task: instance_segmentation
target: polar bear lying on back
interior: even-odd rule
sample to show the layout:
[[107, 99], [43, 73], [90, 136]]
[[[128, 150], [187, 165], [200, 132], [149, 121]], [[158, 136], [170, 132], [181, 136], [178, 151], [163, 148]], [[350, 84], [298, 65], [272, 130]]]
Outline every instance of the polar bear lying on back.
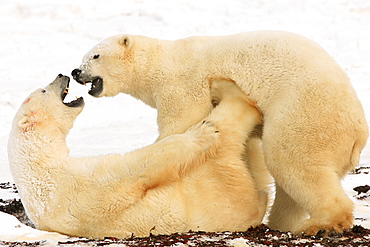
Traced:
[[317, 44], [301, 36], [285, 32], [271, 31], [258, 31], [222, 37], [191, 37], [174, 41], [159, 40], [142, 36], [118, 35], [106, 39], [93, 48], [86, 54], [80, 67], [72, 72], [73, 77], [80, 83], [92, 83], [90, 94], [97, 97], [127, 93], [158, 109], [157, 121], [160, 134], [159, 139], [174, 134], [182, 133], [205, 117], [212, 108], [207, 82], [209, 77], [221, 77], [233, 79], [249, 97], [256, 102], [263, 114], [262, 157], [261, 144], [256, 138], [248, 142], [247, 156], [249, 166], [265, 162], [276, 183], [276, 196], [268, 222], [271, 228], [298, 233], [313, 234], [320, 232], [340, 232], [351, 227], [353, 219], [352, 215], [353, 205], [342, 189], [340, 181], [358, 162], [360, 153], [366, 142], [368, 135], [367, 125], [362, 107], [345, 73], [335, 61]]
[[255, 125], [261, 121], [261, 115], [257, 108], [234, 83], [222, 80], [213, 81], [211, 91], [220, 103], [205, 120], [191, 128], [183, 134], [170, 136], [156, 143], [123, 155], [111, 154], [94, 157], [72, 158], [66, 145], [66, 136], [78, 114], [82, 111], [84, 103], [82, 98], [67, 104], [63, 103], [69, 81], [68, 77], [60, 75], [49, 85], [43, 89], [38, 89], [25, 100], [14, 118], [8, 149], [11, 170], [27, 213], [38, 229], [57, 232], [73, 236], [100, 238], [113, 237], [147, 236], [150, 234], [167, 234], [192, 230], [215, 231], [241, 231], [260, 224], [265, 211], [266, 198], [263, 192], [257, 191], [258, 181], [253, 180], [243, 161], [244, 145]]

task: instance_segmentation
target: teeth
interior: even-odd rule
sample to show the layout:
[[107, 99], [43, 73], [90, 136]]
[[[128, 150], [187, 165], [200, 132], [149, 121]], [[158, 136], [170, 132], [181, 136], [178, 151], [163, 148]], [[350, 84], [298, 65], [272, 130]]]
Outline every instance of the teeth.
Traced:
[[[72, 102], [76, 100], [79, 100], [80, 96], [87, 94], [86, 89], [87, 88], [82, 85], [82, 81], [80, 85], [79, 83], [74, 83], [70, 85], [66, 85], [66, 86], [63, 92], [62, 91], [63, 95], [64, 99], [63, 98], [63, 103], [68, 103]], [[83, 82], [86, 83], [86, 82], [87, 81]]]

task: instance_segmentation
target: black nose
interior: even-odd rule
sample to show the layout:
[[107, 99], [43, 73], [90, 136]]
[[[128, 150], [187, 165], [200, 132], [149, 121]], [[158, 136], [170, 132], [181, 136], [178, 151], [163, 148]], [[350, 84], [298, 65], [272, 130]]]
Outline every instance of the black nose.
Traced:
[[74, 80], [78, 81], [79, 75], [81, 74], [81, 70], [79, 69], [74, 69], [71, 73], [72, 77], [73, 75]]

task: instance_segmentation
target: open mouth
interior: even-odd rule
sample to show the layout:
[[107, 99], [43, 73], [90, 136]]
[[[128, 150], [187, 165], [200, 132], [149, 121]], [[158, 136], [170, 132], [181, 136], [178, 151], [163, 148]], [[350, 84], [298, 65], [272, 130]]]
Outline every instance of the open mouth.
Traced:
[[69, 102], [64, 102], [65, 99], [68, 93], [69, 89], [69, 79], [68, 81], [65, 88], [64, 89], [61, 93], [61, 97], [62, 101], [63, 104], [69, 107], [79, 107], [83, 105], [84, 103], [84, 101], [83, 97], [76, 97], [76, 99]]
[[99, 96], [103, 90], [103, 79], [100, 77], [96, 77], [91, 80], [87, 81], [77, 81], [81, 84], [86, 85], [87, 83], [91, 83], [91, 87], [88, 93], [93, 96]]
[[87, 92], [91, 95], [95, 97], [99, 97], [103, 90], [103, 78], [98, 76], [91, 76], [84, 73], [83, 73], [81, 69], [74, 69], [71, 73], [72, 76], [74, 80], [83, 85], [86, 85], [87, 83], [91, 83], [91, 87], [89, 91]]

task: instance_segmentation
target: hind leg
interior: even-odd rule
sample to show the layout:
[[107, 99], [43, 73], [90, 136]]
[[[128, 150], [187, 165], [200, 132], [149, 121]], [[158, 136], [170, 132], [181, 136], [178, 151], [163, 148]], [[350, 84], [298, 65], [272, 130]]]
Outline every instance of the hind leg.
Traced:
[[[306, 186], [308, 188], [306, 192], [307, 194], [305, 198], [301, 198], [297, 193], [292, 193], [295, 199], [307, 209], [310, 215], [310, 218], [304, 221], [295, 228], [294, 227], [294, 232], [298, 234], [303, 233], [309, 235], [314, 235], [320, 232], [326, 234], [341, 233], [346, 229], [352, 228], [353, 220], [353, 203], [344, 192], [341, 186], [339, 178], [333, 171], [322, 171], [320, 175], [310, 171], [316, 175], [314, 177], [307, 174], [306, 178], [311, 178], [315, 185], [310, 185], [303, 183], [302, 186]], [[308, 199], [313, 198], [313, 201]]]
[[[342, 135], [338, 137], [332, 136], [325, 139], [318, 135], [310, 136], [311, 130], [295, 129], [291, 125], [287, 127], [282, 124], [276, 124], [272, 127], [267, 122], [265, 126], [263, 140], [263, 148], [267, 167], [278, 185], [277, 197], [272, 209], [272, 214], [270, 217], [270, 223], [274, 228], [312, 235], [316, 234], [323, 231], [329, 233], [339, 233], [352, 226], [352, 213], [353, 207], [351, 201], [344, 192], [341, 186], [340, 181], [341, 177], [350, 169], [348, 157], [350, 157], [352, 150], [351, 140]], [[310, 218], [299, 223], [298, 220], [303, 210], [309, 214]], [[292, 210], [293, 215], [289, 216], [288, 210]], [[282, 212], [281, 216], [277, 215]], [[286, 208], [282, 205], [286, 204]]]
[[[270, 221], [271, 227], [281, 230], [289, 230], [298, 234], [302, 233], [310, 235], [314, 235], [323, 231], [327, 233], [340, 233], [345, 229], [352, 227], [352, 202], [346, 195], [341, 187], [340, 181], [338, 175], [331, 169], [327, 167], [308, 163], [304, 164], [304, 161], [295, 160], [295, 165], [302, 163], [297, 167], [291, 167], [292, 157], [289, 156], [290, 160], [279, 161], [279, 159], [274, 159], [274, 163], [279, 162], [284, 165], [278, 165], [278, 169], [273, 169], [272, 173], [278, 186], [275, 202], [273, 206]], [[299, 224], [299, 222], [302, 218], [304, 210], [309, 213], [310, 218]]]
[[266, 166], [264, 161], [264, 157], [262, 149], [261, 140], [255, 137], [248, 140], [245, 145], [245, 153], [246, 157], [245, 159], [246, 165], [252, 176], [255, 182], [255, 185], [258, 191], [259, 195], [259, 207], [263, 213], [261, 216], [261, 221], [266, 212], [270, 191], [270, 186], [272, 183], [272, 178]]
[[281, 231], [289, 231], [295, 228], [301, 222], [308, 217], [308, 213], [300, 206], [276, 183], [276, 191], [275, 200], [270, 213], [268, 220], [268, 226], [272, 229], [277, 229]]

